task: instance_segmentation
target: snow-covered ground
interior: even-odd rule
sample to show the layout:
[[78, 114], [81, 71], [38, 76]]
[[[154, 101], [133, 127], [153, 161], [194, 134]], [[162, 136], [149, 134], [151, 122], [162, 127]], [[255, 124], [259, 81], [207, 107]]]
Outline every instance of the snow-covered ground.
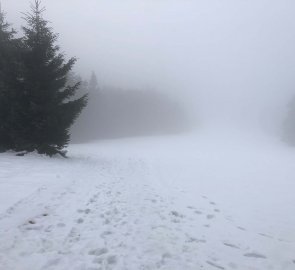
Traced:
[[31, 155], [17, 158], [12, 154], [0, 154], [0, 270], [97, 270], [101, 269], [136, 270], [166, 269], [170, 270], [229, 269], [252, 270], [295, 270], [295, 149], [288, 148], [263, 136], [241, 136], [233, 131], [219, 134], [215, 132], [156, 138], [118, 140], [71, 146], [69, 150], [69, 159], [56, 158], [52, 159]]

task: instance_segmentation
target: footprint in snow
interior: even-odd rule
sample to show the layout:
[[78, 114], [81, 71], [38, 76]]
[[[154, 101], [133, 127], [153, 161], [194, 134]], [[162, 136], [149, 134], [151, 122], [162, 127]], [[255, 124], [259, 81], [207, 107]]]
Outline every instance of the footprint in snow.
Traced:
[[88, 208], [84, 210], [82, 209], [78, 209], [77, 212], [81, 214], [83, 213], [88, 214], [91, 212], [91, 209]]
[[259, 233], [259, 235], [270, 239], [275, 239], [271, 236], [263, 233]]
[[179, 218], [184, 218], [184, 215], [176, 211], [171, 211], [171, 215], [172, 215]]
[[254, 258], [260, 259], [264, 259], [268, 258], [264, 255], [254, 252], [250, 253], [248, 253], [244, 254], [245, 257]]
[[172, 256], [170, 253], [169, 253], [166, 253], [162, 254], [162, 260], [168, 259], [173, 257]]
[[198, 210], [197, 210], [195, 211], [194, 212], [194, 213], [199, 215], [203, 214], [203, 212]]
[[204, 239], [199, 239], [192, 237], [187, 237], [189, 238], [185, 241], [188, 243], [194, 243], [192, 242], [197, 243], [201, 243], [205, 244], [207, 241]]
[[21, 226], [25, 227], [23, 228], [29, 231], [32, 230], [39, 230], [43, 229], [43, 226], [42, 225], [38, 225], [36, 220], [32, 219], [30, 220], [26, 223]]
[[[92, 263], [97, 264], [102, 264], [104, 260], [102, 257], [97, 257], [99, 258], [94, 258], [92, 262]], [[97, 268], [93, 268], [93, 269], [98, 270]], [[99, 270], [101, 269], [100, 267]]]
[[215, 218], [215, 215], [209, 214], [208, 216], [207, 214], [207, 219], [210, 219], [208, 220]]
[[191, 206], [187, 206], [188, 209], [194, 209], [192, 210], [197, 209], [195, 207]]
[[161, 260], [156, 263], [156, 265], [157, 269], [163, 268], [161, 267], [165, 265], [167, 260], [172, 258], [172, 255], [169, 253], [164, 253], [163, 255], [162, 253], [162, 257]]
[[106, 231], [102, 233], [101, 236], [103, 238], [107, 236], [112, 234], [112, 232], [110, 231]]
[[179, 223], [182, 222], [178, 219], [172, 219], [172, 222], [175, 223]]
[[79, 218], [77, 221], [78, 224], [81, 224], [85, 221], [81, 218]]
[[61, 261], [61, 259], [59, 258], [55, 258], [57, 259], [52, 259], [47, 262], [44, 267], [45, 268], [49, 268], [54, 266], [55, 268]]
[[53, 227], [54, 226], [50, 225], [46, 227], [44, 231], [48, 233], [52, 231]]
[[107, 262], [108, 264], [113, 265], [117, 263], [117, 257], [115, 255], [111, 255], [107, 257]]
[[31, 226], [26, 227], [26, 230], [31, 231], [38, 231], [43, 229], [43, 226], [33, 226], [35, 227]]
[[68, 236], [68, 240], [70, 243], [77, 242], [80, 240], [80, 234], [76, 228], [72, 228]]
[[28, 223], [29, 224], [33, 225], [37, 223], [36, 222], [35, 220], [29, 220]]
[[244, 227], [238, 226], [236, 228], [243, 231], [247, 231], [246, 230]]
[[105, 225], [107, 225], [111, 223], [112, 222], [108, 219], [105, 219], [103, 223]]
[[94, 249], [89, 251], [88, 254], [94, 256], [100, 256], [104, 254], [108, 253], [108, 249], [106, 248], [97, 248], [99, 249]]
[[237, 249], [241, 249], [239, 247], [235, 245], [230, 243], [224, 242], [223, 244], [228, 247], [234, 248]]
[[218, 269], [225, 270], [225, 268], [224, 267], [210, 261], [206, 261], [207, 264], [212, 266]]

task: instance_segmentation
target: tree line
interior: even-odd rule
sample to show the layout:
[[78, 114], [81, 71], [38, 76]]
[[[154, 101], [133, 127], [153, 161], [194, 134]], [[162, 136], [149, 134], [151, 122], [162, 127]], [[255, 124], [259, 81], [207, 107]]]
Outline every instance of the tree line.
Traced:
[[87, 107], [73, 126], [71, 130], [72, 134], [72, 141], [76, 143], [106, 139], [114, 139], [130, 137], [138, 137], [162, 135], [179, 134], [190, 130], [190, 120], [180, 101], [161, 91], [145, 87], [130, 89], [119, 88], [112, 86], [98, 84], [94, 73], [88, 82], [81, 83], [81, 91], [89, 92], [89, 102]]
[[35, 0], [31, 7], [29, 12], [23, 13], [24, 24], [21, 37], [16, 37], [16, 32], [6, 20], [4, 12], [0, 9], [0, 152], [15, 151], [20, 155], [35, 151], [39, 153], [51, 156], [59, 154], [65, 157], [66, 153], [65, 148], [70, 140], [70, 128], [87, 104], [87, 93], [77, 97], [80, 81], [68, 85], [68, 75], [76, 62], [76, 58], [66, 59], [64, 54], [60, 52], [60, 48], [57, 43], [58, 35], [54, 33], [48, 22], [43, 15], [45, 10], [41, 5], [40, 0]]

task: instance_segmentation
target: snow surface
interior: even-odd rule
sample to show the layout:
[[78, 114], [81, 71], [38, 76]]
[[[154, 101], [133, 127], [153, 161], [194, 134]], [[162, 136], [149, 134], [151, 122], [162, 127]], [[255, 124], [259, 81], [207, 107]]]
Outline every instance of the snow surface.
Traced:
[[107, 269], [132, 270], [147, 269], [188, 270], [193, 269], [288, 270], [295, 269], [295, 150], [262, 136], [240, 135], [233, 131], [225, 133], [212, 132], [182, 136], [118, 140], [70, 146], [69, 159], [56, 158], [51, 159], [34, 155], [19, 157], [9, 154], [0, 154], [0, 270], [92, 270]]

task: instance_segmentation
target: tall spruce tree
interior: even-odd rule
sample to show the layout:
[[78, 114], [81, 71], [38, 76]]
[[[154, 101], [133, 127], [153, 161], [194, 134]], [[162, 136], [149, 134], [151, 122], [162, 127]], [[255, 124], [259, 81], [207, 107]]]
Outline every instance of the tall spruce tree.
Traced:
[[8, 108], [8, 99], [7, 95], [8, 91], [8, 87], [6, 82], [7, 80], [6, 67], [7, 69], [7, 52], [10, 48], [10, 43], [13, 33], [8, 30], [9, 25], [6, 23], [4, 14], [1, 8], [1, 3], [0, 5], [0, 151], [6, 151], [9, 146], [9, 137], [7, 134], [7, 125], [6, 120], [7, 122]]
[[15, 32], [6, 21], [4, 12], [1, 9], [1, 4], [0, 7], [0, 151], [5, 151], [15, 148], [14, 139], [16, 135], [14, 131], [14, 125], [16, 113], [15, 112], [18, 96], [21, 78], [22, 71], [21, 64], [21, 50], [22, 52], [21, 40], [15, 38]]
[[43, 16], [45, 9], [41, 7], [41, 1], [35, 0], [30, 13], [24, 13], [24, 18], [27, 24], [23, 29], [24, 33], [23, 43], [24, 47], [23, 59], [24, 73], [22, 84], [22, 100], [19, 109], [20, 113], [18, 118], [16, 146], [14, 150], [27, 152], [36, 151], [41, 154], [45, 154], [51, 156], [57, 154], [65, 156], [64, 148], [68, 145], [70, 138], [69, 129], [87, 103], [87, 94], [77, 99], [74, 98], [79, 87], [79, 82], [71, 86], [67, 85], [67, 76], [77, 59], [72, 58], [68, 61], [65, 60], [65, 55], [59, 52], [60, 48], [56, 44], [58, 35], [54, 33], [48, 22]]

